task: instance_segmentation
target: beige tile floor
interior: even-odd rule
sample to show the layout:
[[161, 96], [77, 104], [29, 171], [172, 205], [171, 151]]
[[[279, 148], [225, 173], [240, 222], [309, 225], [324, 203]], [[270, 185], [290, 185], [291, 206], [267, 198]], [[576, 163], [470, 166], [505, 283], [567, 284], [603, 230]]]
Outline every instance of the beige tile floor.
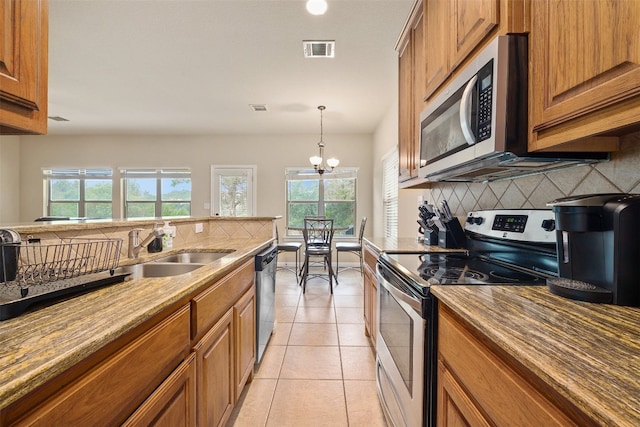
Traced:
[[278, 269], [276, 284], [276, 328], [260, 366], [256, 368], [253, 381], [245, 388], [227, 426], [297, 426], [372, 426], [386, 426], [376, 392], [374, 351], [364, 333], [362, 277], [357, 270], [349, 270], [339, 273], [340, 284], [334, 288], [334, 296], [330, 294], [327, 281], [320, 278], [310, 279], [305, 295], [296, 283], [294, 272]]

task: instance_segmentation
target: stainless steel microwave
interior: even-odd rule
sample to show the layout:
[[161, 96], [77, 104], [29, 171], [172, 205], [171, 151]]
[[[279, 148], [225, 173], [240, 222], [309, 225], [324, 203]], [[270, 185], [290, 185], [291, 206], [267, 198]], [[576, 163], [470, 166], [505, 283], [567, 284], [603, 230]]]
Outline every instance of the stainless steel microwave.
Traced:
[[493, 181], [607, 159], [607, 153], [548, 153], [528, 152], [528, 128], [527, 124], [528, 106], [528, 37], [524, 34], [499, 36], [493, 40], [435, 97], [428, 103], [420, 118], [420, 160], [419, 177], [434, 181]]

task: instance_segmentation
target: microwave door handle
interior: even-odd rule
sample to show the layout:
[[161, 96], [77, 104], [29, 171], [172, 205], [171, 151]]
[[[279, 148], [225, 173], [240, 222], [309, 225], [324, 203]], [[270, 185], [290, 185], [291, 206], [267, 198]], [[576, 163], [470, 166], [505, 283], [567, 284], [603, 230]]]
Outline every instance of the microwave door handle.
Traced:
[[460, 118], [460, 123], [462, 132], [465, 139], [468, 144], [471, 145], [475, 144], [476, 140], [472, 130], [469, 122], [471, 114], [470, 108], [471, 106], [470, 101], [470, 97], [473, 89], [477, 80], [477, 75], [475, 75], [468, 83], [464, 90], [462, 95], [459, 114]]

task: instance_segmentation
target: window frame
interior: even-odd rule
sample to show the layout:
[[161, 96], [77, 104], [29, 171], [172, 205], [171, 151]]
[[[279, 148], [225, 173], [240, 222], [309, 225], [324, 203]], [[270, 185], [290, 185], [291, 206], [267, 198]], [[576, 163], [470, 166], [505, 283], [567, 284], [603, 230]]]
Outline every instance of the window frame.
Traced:
[[[308, 204], [317, 206], [317, 215], [325, 215], [325, 206], [327, 203], [338, 204], [349, 204], [353, 206], [352, 211], [353, 211], [352, 220], [353, 228], [350, 234], [346, 234], [348, 230], [344, 230], [336, 231], [334, 236], [348, 240], [351, 239], [357, 239], [358, 232], [357, 228], [358, 186], [358, 174], [359, 168], [342, 168], [320, 175], [316, 171], [303, 168], [286, 168], [285, 173], [285, 201], [286, 205], [285, 214], [286, 237], [302, 237], [302, 231], [294, 229], [300, 227], [289, 223], [291, 214], [290, 209], [292, 201], [290, 200], [289, 187], [290, 181], [306, 180], [311, 181], [318, 180], [318, 199], [311, 201], [293, 201], [297, 204]], [[335, 179], [353, 179], [354, 183], [354, 198], [352, 201], [330, 200], [325, 200], [325, 182]]]
[[[63, 205], [77, 205], [77, 218], [87, 218], [87, 203], [97, 202], [111, 205], [111, 216], [107, 217], [95, 217], [95, 219], [104, 219], [113, 218], [114, 180], [113, 169], [109, 168], [104, 168], [97, 167], [93, 168], [43, 168], [43, 182], [45, 189], [44, 214], [51, 217], [56, 216], [51, 212], [52, 204]], [[52, 197], [51, 185], [53, 180], [75, 180], [79, 181], [79, 192], [78, 199], [73, 201], [59, 200], [53, 200]], [[111, 181], [111, 197], [107, 200], [87, 200], [86, 195], [86, 182], [92, 180], [107, 180]]]
[[[190, 217], [192, 212], [193, 186], [191, 168], [124, 168], [120, 170], [121, 176], [122, 212], [122, 217], [127, 219], [136, 218], [177, 218]], [[189, 199], [173, 200], [162, 200], [162, 180], [172, 178], [188, 178], [190, 183], [190, 195]], [[155, 179], [155, 200], [151, 201], [139, 200], [128, 200], [128, 190], [127, 179]], [[148, 217], [128, 216], [128, 204], [130, 203], [154, 205], [154, 216]], [[190, 212], [186, 215], [170, 216], [163, 216], [162, 213], [163, 204], [174, 203], [188, 204]]]

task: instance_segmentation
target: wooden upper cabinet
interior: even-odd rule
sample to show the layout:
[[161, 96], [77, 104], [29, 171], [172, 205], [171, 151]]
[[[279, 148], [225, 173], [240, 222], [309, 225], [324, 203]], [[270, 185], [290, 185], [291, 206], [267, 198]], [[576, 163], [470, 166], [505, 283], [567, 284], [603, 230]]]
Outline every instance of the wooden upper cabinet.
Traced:
[[528, 32], [529, 2], [522, 0], [424, 0], [425, 32], [425, 54], [426, 62], [424, 99], [428, 101], [461, 66], [495, 36], [510, 33]]
[[552, 149], [559, 146], [564, 142], [603, 133], [638, 122], [640, 110], [640, 1], [634, 0], [576, 2], [572, 0], [539, 0], [532, 2], [532, 21], [530, 39], [530, 129], [532, 134], [530, 145], [532, 149]]
[[423, 6], [422, 1], [418, 0], [414, 4], [410, 15], [399, 39], [396, 49], [399, 54], [399, 131], [398, 135], [399, 163], [399, 182], [417, 177], [419, 164], [419, 117], [424, 107], [423, 96], [425, 89], [425, 60]]
[[399, 60], [399, 108], [398, 112], [399, 116], [398, 143], [399, 147], [399, 180], [402, 181], [410, 178], [411, 164], [412, 159], [410, 155], [412, 144], [413, 117], [412, 98], [413, 89], [412, 68], [412, 48], [409, 39], [400, 53]]
[[450, 2], [451, 12], [451, 34], [452, 38], [449, 43], [451, 56], [450, 60], [451, 68], [455, 68], [477, 48], [487, 35], [495, 28], [499, 25], [499, 2], [496, 0], [455, 0]]
[[449, 33], [450, 29], [449, 20], [449, 0], [427, 0], [424, 4], [425, 36], [425, 97], [429, 97], [448, 76], [449, 68]]
[[48, 0], [0, 0], [0, 70], [0, 135], [11, 134], [45, 134], [47, 129], [48, 38]]

